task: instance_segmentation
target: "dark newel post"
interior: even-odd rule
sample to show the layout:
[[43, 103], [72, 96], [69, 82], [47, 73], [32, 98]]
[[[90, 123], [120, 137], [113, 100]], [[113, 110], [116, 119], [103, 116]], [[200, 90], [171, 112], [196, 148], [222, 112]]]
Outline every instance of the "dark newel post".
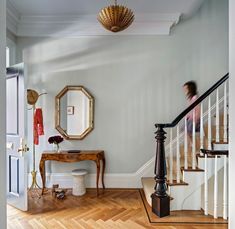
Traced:
[[156, 137], [157, 143], [156, 153], [155, 168], [154, 172], [155, 174], [155, 179], [156, 183], [155, 188], [155, 192], [151, 195], [152, 201], [152, 210], [157, 216], [162, 217], [170, 215], [170, 199], [166, 192], [167, 188], [166, 181], [166, 173], [167, 175], [165, 156], [165, 151], [164, 142], [166, 137], [165, 136], [166, 132], [163, 130], [163, 126], [161, 125], [157, 125]]

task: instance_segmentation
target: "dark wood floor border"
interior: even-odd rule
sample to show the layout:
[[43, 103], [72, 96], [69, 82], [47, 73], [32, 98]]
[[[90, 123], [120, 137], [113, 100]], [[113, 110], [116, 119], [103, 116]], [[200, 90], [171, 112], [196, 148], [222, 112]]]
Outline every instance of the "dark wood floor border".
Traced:
[[161, 226], [166, 225], [166, 226], [169, 225], [175, 224], [185, 226], [183, 225], [187, 225], [194, 224], [195, 226], [198, 225], [226, 225], [229, 223], [227, 222], [171, 222], [173, 221], [169, 222], [157, 222], [151, 221], [151, 219], [148, 212], [146, 204], [147, 200], [146, 202], [145, 196], [143, 190], [144, 189], [139, 189], [140, 196], [142, 200], [143, 205], [147, 215], [147, 217], [149, 221], [149, 223], [156, 225], [156, 224], [160, 224]]

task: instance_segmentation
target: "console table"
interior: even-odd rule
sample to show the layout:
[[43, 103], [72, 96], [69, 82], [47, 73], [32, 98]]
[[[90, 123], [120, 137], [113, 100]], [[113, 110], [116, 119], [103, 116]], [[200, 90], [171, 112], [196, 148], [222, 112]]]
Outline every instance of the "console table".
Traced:
[[104, 182], [105, 161], [104, 151], [97, 151], [93, 150], [95, 151], [81, 151], [77, 153], [76, 152], [68, 153], [68, 151], [64, 151], [57, 153], [53, 151], [44, 151], [41, 156], [40, 165], [40, 171], [42, 182], [42, 195], [44, 194], [45, 188], [46, 179], [45, 172], [45, 161], [51, 160], [49, 161], [69, 162], [77, 162], [87, 160], [95, 161], [97, 169], [96, 181], [97, 197], [99, 194], [99, 186], [100, 166], [100, 161], [102, 161], [102, 172], [101, 170], [102, 177], [101, 175], [103, 189], [105, 189]]

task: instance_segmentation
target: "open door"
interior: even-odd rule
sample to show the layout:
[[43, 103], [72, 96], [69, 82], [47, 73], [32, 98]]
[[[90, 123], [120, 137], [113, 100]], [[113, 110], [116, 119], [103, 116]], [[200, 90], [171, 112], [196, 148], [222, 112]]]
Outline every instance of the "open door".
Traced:
[[27, 146], [25, 143], [25, 123], [26, 125], [25, 119], [26, 111], [25, 107], [25, 103], [26, 95], [25, 97], [24, 76], [24, 66], [22, 63], [17, 65], [7, 68], [6, 92], [7, 122], [7, 164], [7, 203], [23, 211], [27, 211], [28, 207], [27, 194], [27, 164], [25, 154], [28, 150]]

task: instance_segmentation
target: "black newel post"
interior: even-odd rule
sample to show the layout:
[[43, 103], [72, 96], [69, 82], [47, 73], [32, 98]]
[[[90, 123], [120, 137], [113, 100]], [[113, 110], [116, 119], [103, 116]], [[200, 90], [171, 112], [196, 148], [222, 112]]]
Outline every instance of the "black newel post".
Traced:
[[155, 192], [151, 195], [152, 201], [152, 210], [157, 216], [162, 217], [170, 215], [170, 199], [166, 192], [167, 188], [166, 181], [166, 173], [167, 175], [165, 156], [165, 151], [164, 142], [166, 137], [165, 136], [166, 132], [163, 130], [163, 126], [159, 124], [160, 125], [156, 125], [157, 129], [156, 134], [157, 146], [156, 150], [155, 171], [154, 169], [156, 185], [155, 186]]

